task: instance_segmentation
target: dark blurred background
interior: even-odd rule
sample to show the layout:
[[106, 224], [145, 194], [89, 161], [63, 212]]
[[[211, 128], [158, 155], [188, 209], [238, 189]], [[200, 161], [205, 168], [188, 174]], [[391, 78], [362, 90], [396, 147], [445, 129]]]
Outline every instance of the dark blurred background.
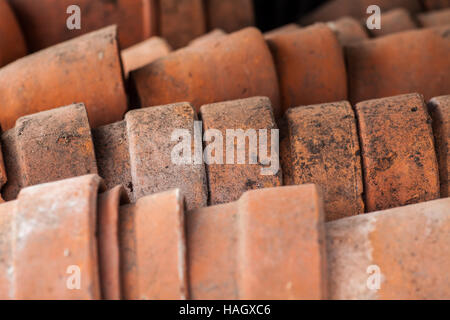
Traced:
[[299, 18], [326, 2], [326, 0], [278, 0], [274, 1], [260, 0], [253, 0], [255, 13], [256, 25], [264, 32], [289, 23], [297, 22]]

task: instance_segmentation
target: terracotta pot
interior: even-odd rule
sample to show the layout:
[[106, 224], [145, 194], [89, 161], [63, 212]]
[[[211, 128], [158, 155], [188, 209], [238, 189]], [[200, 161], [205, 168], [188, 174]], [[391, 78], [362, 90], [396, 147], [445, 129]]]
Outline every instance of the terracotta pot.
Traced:
[[[209, 187], [209, 204], [213, 205], [235, 201], [247, 190], [263, 188], [274, 187], [282, 185], [282, 175], [279, 162], [278, 139], [273, 129], [278, 131], [269, 98], [256, 97], [245, 99], [211, 104], [202, 106], [200, 112], [205, 132], [215, 130], [215, 136], [208, 136], [209, 141], [205, 142], [204, 159], [206, 159], [206, 169]], [[248, 143], [246, 138], [240, 139], [235, 137], [230, 130], [242, 130], [242, 134], [248, 135]], [[260, 143], [264, 136], [267, 144]], [[264, 163], [263, 159], [267, 158], [268, 162]], [[239, 131], [233, 132], [239, 135]]]
[[6, 0], [0, 0], [0, 67], [2, 67], [13, 61], [26, 55], [27, 50], [24, 38], [21, 30], [19, 25], [13, 12], [9, 6]]
[[123, 187], [118, 186], [98, 195], [98, 208], [97, 212], [98, 230], [98, 237], [97, 242], [99, 255], [98, 260], [100, 276], [101, 292], [102, 298], [108, 300], [118, 300], [122, 298], [122, 291], [120, 269], [121, 271], [121, 255], [119, 245], [119, 234], [120, 230], [119, 217], [119, 207], [128, 203], [128, 198]]
[[19, 119], [15, 128], [3, 133], [2, 143], [8, 181], [2, 191], [4, 198], [8, 200], [15, 199], [21, 188], [33, 185], [98, 172], [105, 180], [105, 184], [109, 189], [119, 185], [124, 185], [131, 200], [135, 201], [145, 195], [179, 187], [186, 195], [187, 208], [191, 209], [207, 205], [207, 191], [206, 178], [203, 163], [178, 165], [171, 160], [172, 151], [179, 142], [171, 139], [172, 132], [176, 129], [185, 129], [194, 137], [194, 123], [196, 115], [192, 107], [186, 103], [130, 111], [126, 116], [125, 120], [93, 130], [91, 135], [84, 105], [73, 105], [39, 113]]
[[290, 109], [285, 116], [286, 133], [281, 154], [283, 160], [284, 184], [289, 185], [298, 185], [306, 183], [315, 183], [322, 188], [325, 206], [325, 220], [329, 221], [359, 214], [364, 212], [364, 205], [362, 197], [363, 187], [360, 152], [357, 130], [356, 119], [351, 106], [348, 102], [331, 103]]
[[292, 31], [296, 31], [300, 29], [300, 28], [297, 24], [293, 23], [291, 23], [272, 30], [265, 33], [264, 34], [264, 38], [267, 40], [277, 36], [278, 35], [291, 32]]
[[450, 166], [450, 154], [449, 150], [450, 142], [450, 96], [442, 96], [431, 99], [428, 105], [433, 119], [433, 130], [435, 138], [436, 148], [439, 165], [441, 192], [441, 197], [445, 198], [450, 196], [449, 188]]
[[125, 77], [128, 78], [129, 73], [142, 67], [156, 60], [161, 57], [168, 55], [172, 49], [164, 39], [157, 37], [153, 37], [124, 50], [123, 50], [121, 54], [122, 58]]
[[[4, 164], [3, 156], [3, 152], [0, 152], [0, 191], [6, 183], [7, 181], [7, 176]], [[0, 203], [4, 201], [0, 193]], [[0, 151], [2, 150], [2, 147], [0, 142]]]
[[189, 46], [200, 46], [206, 44], [211, 46], [210, 42], [215, 41], [220, 38], [226, 35], [226, 34], [223, 30], [219, 29], [214, 29], [208, 33], [196, 38], [189, 43]]
[[142, 106], [146, 107], [184, 101], [190, 101], [197, 110], [204, 104], [261, 95], [270, 97], [275, 110], [278, 110], [279, 96], [276, 73], [272, 58], [265, 42], [260, 32], [254, 28], [248, 28], [241, 31], [222, 37], [208, 46], [191, 46], [172, 53], [132, 73], [131, 78], [135, 85]]
[[86, 105], [90, 123], [94, 127], [120, 120], [127, 109], [127, 101], [124, 88], [120, 54], [117, 43], [115, 27], [109, 27], [28, 56], [5, 67], [0, 70], [0, 103], [3, 107], [0, 116], [0, 121], [3, 131], [12, 128], [19, 117], [38, 112], [77, 102], [82, 102]]
[[[122, 207], [120, 212], [121, 224], [122, 281], [126, 299], [302, 299], [319, 299], [326, 296], [326, 282], [322, 209], [317, 189], [313, 185], [267, 189], [247, 192], [238, 202], [195, 210], [185, 216], [182, 208], [182, 196], [175, 190], [142, 198], [134, 205]], [[298, 265], [304, 266], [305, 273], [298, 273]], [[278, 237], [270, 236], [275, 231]], [[185, 237], [184, 228], [188, 231]], [[235, 221], [241, 221], [238, 226]]]
[[438, 29], [426, 29], [414, 31], [409, 31], [359, 43], [346, 48], [346, 56], [348, 65], [349, 93], [350, 101], [354, 103], [369, 99], [379, 98], [412, 92], [420, 92], [428, 99], [450, 92], [450, 73], [446, 72], [450, 69], [450, 59], [447, 58], [450, 51], [450, 42], [446, 37], [450, 29], [440, 28]]
[[341, 47], [334, 33], [325, 24], [317, 24], [312, 26], [272, 37], [267, 41], [274, 58], [278, 73], [283, 111], [296, 106], [335, 101], [347, 99], [347, 88], [345, 64]]
[[22, 189], [17, 200], [0, 205], [2, 214], [0, 218], [0, 233], [3, 240], [0, 245], [4, 249], [0, 253], [0, 270], [15, 270], [12, 278], [9, 271], [2, 272], [0, 276], [0, 297], [7, 299], [70, 299], [83, 300], [100, 298], [100, 286], [97, 259], [98, 255], [96, 243], [96, 214], [97, 192], [99, 188], [100, 179], [95, 174]]
[[166, 39], [173, 48], [177, 49], [186, 46], [190, 41], [206, 32], [206, 20], [203, 2], [202, 0], [165, 0], [163, 1], [158, 1], [159, 32], [161, 36]]
[[370, 300], [375, 299], [385, 300], [450, 299], [450, 279], [442, 274], [443, 270], [450, 270], [449, 248], [450, 240], [450, 199], [443, 199], [330, 222], [326, 224], [327, 241], [328, 277], [329, 281], [330, 299]]
[[185, 130], [194, 138], [194, 123], [196, 115], [192, 107], [187, 102], [170, 105], [134, 110], [126, 114], [124, 121], [102, 127], [93, 131], [94, 141], [100, 176], [104, 177], [106, 186], [110, 188], [120, 184], [124, 185], [132, 202], [146, 195], [164, 191], [174, 188], [180, 188], [186, 196], [187, 208], [191, 209], [207, 205], [207, 191], [206, 178], [203, 163], [176, 164], [172, 160], [172, 152], [179, 143], [179, 140], [172, 140], [172, 134], [176, 129]]
[[[31, 51], [37, 51], [42, 49], [116, 23], [119, 27], [121, 48], [125, 48], [142, 41], [155, 34], [156, 24], [153, 17], [155, 8], [154, 0], [117, 0], [113, 1], [71, 0], [38, 0], [8, 0], [16, 13], [24, 32]], [[70, 5], [77, 5], [81, 10], [81, 29], [68, 29], [67, 21], [73, 13], [66, 13]]]
[[417, 23], [413, 19], [410, 14], [409, 11], [403, 8], [398, 8], [386, 12], [381, 15], [381, 29], [377, 29], [369, 30], [372, 36], [377, 37], [384, 36], [390, 34], [408, 30], [417, 29], [418, 27]]
[[8, 181], [2, 191], [5, 200], [15, 199], [22, 188], [29, 186], [92, 173], [97, 173], [97, 167], [91, 133], [85, 108], [82, 104], [78, 104], [38, 113], [20, 118], [13, 129], [6, 131], [1, 137]]
[[422, 0], [423, 4], [427, 10], [431, 10], [442, 9], [450, 7], [450, 1], [448, 0]]
[[419, 0], [360, 0], [356, 1], [352, 0], [333, 0], [327, 2], [319, 7], [314, 11], [301, 19], [301, 24], [310, 24], [316, 22], [323, 22], [335, 20], [344, 16], [350, 16], [356, 18], [368, 17], [367, 8], [371, 5], [378, 5], [382, 12], [395, 8], [406, 8], [409, 12], [414, 13], [420, 12], [422, 8]]
[[341, 46], [344, 46], [359, 42], [368, 39], [368, 35], [366, 30], [361, 23], [357, 19], [350, 17], [343, 17], [335, 21], [327, 23], [327, 26], [332, 29], [335, 33]]
[[[191, 212], [187, 216], [187, 247], [189, 266], [188, 270], [191, 299], [323, 299], [327, 297], [326, 259], [325, 255], [322, 205], [318, 189], [313, 185], [273, 188], [249, 191], [237, 202], [213, 207], [204, 208]], [[304, 272], [297, 272], [300, 265]]]
[[429, 12], [418, 15], [418, 19], [420, 23], [423, 27], [429, 27], [442, 26], [449, 25], [450, 23], [450, 8], [448, 9], [441, 9], [443, 10]]
[[225, 30], [227, 32], [233, 32], [254, 25], [255, 21], [253, 4], [252, 0], [206, 0], [205, 3], [209, 30], [217, 28]]
[[409, 94], [395, 97], [365, 101], [356, 105], [356, 112], [359, 124], [364, 178], [365, 201], [368, 212], [380, 210], [422, 202], [439, 198], [439, 173], [430, 118], [421, 95], [417, 94]]
[[12, 230], [13, 230], [15, 222], [14, 218], [14, 214], [17, 204], [17, 200], [4, 203], [0, 203], [0, 300], [9, 300], [14, 299], [14, 290], [13, 290], [15, 283], [14, 277], [11, 276], [11, 271], [14, 267], [13, 256], [13, 247], [14, 239]]
[[124, 299], [148, 299], [152, 300], [171, 299], [189, 299], [186, 253], [185, 224], [184, 219], [183, 197], [178, 189], [138, 199], [135, 205], [124, 206], [120, 208], [120, 225], [121, 279], [123, 286]]

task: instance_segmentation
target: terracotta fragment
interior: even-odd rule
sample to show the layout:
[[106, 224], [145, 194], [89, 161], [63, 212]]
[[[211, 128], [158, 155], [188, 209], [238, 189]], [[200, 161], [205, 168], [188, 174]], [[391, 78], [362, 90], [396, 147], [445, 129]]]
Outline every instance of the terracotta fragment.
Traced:
[[253, 26], [255, 21], [253, 4], [252, 0], [206, 0], [205, 2], [208, 27], [210, 29], [220, 28], [227, 32], [233, 32], [242, 29], [246, 27]]
[[[441, 26], [449, 25], [450, 23], [450, 8], [441, 10], [429, 12], [418, 15], [418, 19], [421, 25], [426, 28], [430, 27]], [[450, 2], [449, 5], [450, 7]]]
[[26, 55], [27, 51], [27, 47], [20, 27], [13, 12], [10, 7], [6, 0], [0, 0], [0, 67], [2, 67], [13, 61]]
[[[151, 17], [154, 10], [154, 0], [117, 0], [113, 1], [71, 0], [38, 0], [8, 0], [17, 14], [31, 51], [36, 51], [113, 24], [117, 24], [120, 31], [120, 43], [122, 48], [126, 48], [141, 41], [155, 34], [154, 22]], [[66, 12], [71, 5], [77, 5], [81, 10], [81, 29], [70, 29], [66, 26], [68, 21], [73, 23], [72, 17], [75, 11]]]
[[142, 67], [156, 60], [161, 57], [166, 56], [171, 50], [171, 48], [165, 40], [161, 38], [157, 37], [153, 37], [146, 40], [124, 50], [123, 50], [121, 54], [122, 58], [125, 77], [128, 78], [129, 73]]
[[166, 104], [183, 101], [189, 101], [198, 110], [203, 104], [262, 95], [270, 98], [276, 111], [279, 104], [279, 94], [276, 73], [271, 55], [260, 32], [254, 28], [248, 28], [241, 31], [222, 37], [208, 45], [187, 47], [170, 54], [132, 73], [131, 77], [136, 87], [142, 107]]
[[419, 0], [360, 0], [356, 1], [352, 0], [333, 0], [327, 2], [319, 7], [311, 13], [301, 19], [301, 24], [310, 24], [316, 22], [323, 22], [335, 20], [344, 16], [350, 16], [358, 19], [369, 16], [367, 13], [367, 8], [371, 5], [375, 5], [379, 6], [382, 12], [395, 8], [406, 8], [409, 12], [414, 13], [420, 12], [422, 8]]
[[[286, 119], [288, 147], [282, 151], [284, 179], [285, 184], [298, 185], [308, 183], [315, 183], [322, 188], [325, 206], [325, 217], [326, 221], [334, 220], [359, 214], [364, 212], [364, 205], [362, 197], [363, 187], [360, 152], [355, 115], [349, 102], [337, 102], [291, 109], [286, 114]], [[290, 166], [289, 170], [284, 168]]]
[[450, 59], [447, 58], [450, 51], [450, 42], [446, 36], [449, 28], [440, 28], [438, 29], [426, 29], [414, 31], [408, 31], [363, 42], [346, 47], [346, 55], [348, 66], [349, 92], [350, 102], [355, 103], [369, 99], [385, 97], [413, 92], [421, 92], [426, 99], [450, 93], [450, 73], [446, 72], [450, 69]]
[[436, 148], [439, 165], [441, 198], [450, 197], [449, 187], [450, 167], [450, 154], [449, 150], [450, 142], [450, 96], [440, 96], [432, 99], [428, 104], [431, 115], [433, 119], [433, 130], [435, 138]]
[[121, 300], [120, 262], [119, 241], [119, 206], [128, 203], [128, 198], [124, 190], [121, 186], [117, 186], [103, 193], [98, 196], [98, 210], [97, 214], [98, 220], [98, 245], [99, 265], [101, 289], [101, 295], [103, 299], [110, 300]]
[[268, 44], [272, 52], [277, 69], [279, 78], [282, 106], [283, 111], [296, 106], [335, 101], [347, 99], [347, 87], [345, 63], [341, 47], [334, 33], [325, 24], [318, 24], [294, 31], [277, 35], [268, 40]]
[[319, 299], [327, 297], [326, 263], [324, 242], [323, 215], [320, 196], [316, 187], [312, 185], [264, 189], [249, 191], [237, 202], [195, 210], [187, 215], [187, 234], [190, 290], [192, 299]]
[[15, 199], [21, 188], [29, 186], [97, 172], [97, 167], [92, 139], [86, 111], [81, 103], [38, 113], [18, 119], [14, 128], [3, 133], [2, 142], [8, 181], [2, 191], [5, 200]]
[[189, 299], [189, 290], [187, 282], [187, 271], [184, 224], [183, 198], [178, 190], [173, 190], [139, 199], [136, 204], [121, 207], [120, 216], [121, 271], [124, 299], [143, 299], [147, 300], [174, 299]]
[[387, 209], [436, 199], [440, 197], [438, 164], [434, 148], [434, 140], [431, 125], [431, 119], [421, 96], [417, 93], [367, 101], [356, 104], [356, 113], [358, 117], [364, 177], [365, 203], [368, 212]]
[[450, 299], [450, 279], [443, 272], [450, 269], [449, 245], [450, 241], [450, 199], [442, 199], [425, 203], [417, 204], [330, 222], [326, 224], [329, 291], [331, 299], [378, 299], [382, 300], [389, 299], [397, 300], [414, 299]]
[[[272, 129], [277, 129], [269, 98], [263, 97], [254, 97], [245, 99], [217, 103], [202, 106], [200, 113], [205, 131], [214, 130], [220, 132], [221, 136], [209, 137], [205, 145], [205, 156], [209, 187], [209, 204], [214, 205], [234, 201], [240, 198], [242, 194], [248, 190], [263, 188], [274, 187], [282, 185], [282, 176], [279, 161], [278, 140], [276, 136], [272, 137]], [[241, 140], [234, 134], [240, 134], [238, 130], [242, 130], [242, 135], [247, 137]], [[261, 140], [265, 134], [267, 145], [262, 144]], [[268, 159], [271, 164], [267, 163], [263, 159]], [[270, 156], [274, 153], [274, 159]]]
[[418, 25], [413, 19], [410, 14], [409, 11], [403, 8], [398, 8], [385, 12], [381, 14], [381, 24], [380, 29], [374, 29], [369, 31], [374, 37], [378, 37], [383, 36], [390, 34], [408, 30], [417, 29]]
[[[19, 195], [14, 213], [12, 238], [13, 244], [12, 266], [14, 271], [13, 280], [14, 299], [100, 299], [100, 289], [97, 258], [96, 234], [96, 220], [97, 196], [100, 180], [96, 175], [90, 175], [31, 187], [23, 189]], [[80, 275], [79, 289], [74, 289], [77, 285], [77, 275]]]
[[190, 41], [206, 32], [206, 20], [203, 2], [202, 0], [165, 0], [158, 2], [159, 14], [159, 30], [161, 37], [165, 38], [174, 49], [186, 46]]
[[19, 117], [38, 112], [77, 102], [83, 102], [86, 106], [90, 123], [94, 127], [120, 120], [127, 109], [127, 101], [124, 88], [122, 71], [115, 27], [109, 27], [61, 44], [26, 57], [15, 62], [5, 67], [0, 70], [0, 104], [2, 108], [0, 115], [0, 123], [4, 131], [11, 128]]
[[327, 26], [332, 29], [335, 33], [341, 46], [344, 46], [359, 42], [368, 39], [368, 35], [366, 30], [361, 23], [357, 19], [350, 17], [343, 17], [335, 21], [327, 23]]

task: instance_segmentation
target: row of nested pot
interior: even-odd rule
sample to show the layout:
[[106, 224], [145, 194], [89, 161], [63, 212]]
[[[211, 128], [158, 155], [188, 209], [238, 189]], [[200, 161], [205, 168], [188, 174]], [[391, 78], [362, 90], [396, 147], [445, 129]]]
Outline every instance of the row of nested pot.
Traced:
[[414, 14], [421, 12], [424, 9], [428, 11], [444, 9], [450, 7], [450, 0], [361, 0], [357, 1], [349, 0], [330, 0], [300, 20], [301, 24], [308, 24], [320, 21], [328, 21], [335, 20], [341, 17], [346, 16], [352, 17], [357, 19], [369, 16], [373, 11], [368, 12], [368, 7], [375, 5], [383, 12], [396, 8], [403, 8]]
[[[1, 0], [0, 10], [3, 14], [7, 13], [13, 20], [4, 21], [0, 20], [0, 34], [11, 32], [22, 33], [16, 28], [18, 20], [30, 51], [34, 52], [115, 23], [119, 26], [121, 47], [125, 48], [143, 41], [151, 36], [160, 35], [176, 48], [184, 46], [191, 40], [212, 29], [219, 28], [231, 32], [254, 24], [253, 4], [251, 0], [133, 0], [101, 1], [79, 0], [75, 3], [70, 0]], [[69, 28], [70, 24], [76, 21], [77, 10], [73, 5], [77, 6], [80, 10], [79, 14], [80, 28]], [[25, 55], [22, 51], [16, 58]], [[12, 10], [17, 18], [11, 15]]]
[[[7, 200], [14, 200], [22, 187], [98, 172], [109, 189], [122, 183], [133, 202], [146, 195], [179, 187], [185, 196], [188, 210], [235, 201], [247, 190], [289, 185], [314, 183], [323, 188], [327, 221], [374, 211], [412, 204], [449, 196], [450, 95], [431, 99], [428, 111], [422, 96], [417, 93], [366, 101], [356, 104], [354, 108], [346, 101], [291, 108], [280, 122], [281, 133], [278, 129], [269, 98], [257, 97], [205, 105], [200, 110], [201, 121], [196, 121], [197, 113], [188, 102], [134, 110], [126, 113], [125, 120], [91, 130], [84, 105], [77, 104], [19, 118], [15, 127], [2, 134], [1, 141], [6, 171], [1, 169], [2, 196]], [[238, 130], [246, 137], [240, 138]]]
[[0, 299], [332, 299], [450, 299], [450, 284], [447, 272], [450, 267], [450, 198], [432, 201], [324, 223], [322, 199], [318, 188], [313, 184], [248, 191], [237, 202], [185, 212], [182, 193], [178, 189], [140, 198], [136, 204], [128, 204], [121, 186], [104, 192], [99, 176], [89, 175], [26, 188], [21, 191], [17, 200], [0, 204]]
[[[422, 92], [426, 99], [450, 93], [449, 63], [450, 42], [447, 37], [448, 27], [405, 32], [360, 43], [346, 49], [347, 69], [344, 60], [344, 56], [335, 34], [325, 24], [318, 24], [310, 27], [276, 35], [265, 41], [260, 32], [251, 27], [232, 34], [213, 38], [171, 53], [131, 73], [130, 99], [145, 107], [184, 101], [190, 101], [197, 110], [202, 104], [256, 96], [268, 96], [272, 101], [277, 119], [290, 107], [349, 99], [353, 103], [368, 99], [412, 92]], [[20, 116], [76, 102], [85, 103], [91, 125], [95, 127], [121, 120], [128, 107], [120, 56], [117, 44], [116, 28], [109, 27], [31, 55], [0, 69], [0, 104], [2, 108], [0, 122], [4, 130], [11, 128]]]
[[[450, 24], [450, 8], [418, 14], [417, 16], [414, 16], [404, 8], [398, 8], [387, 11], [381, 14], [380, 19], [380, 29], [368, 29], [366, 20], [359, 20], [353, 17], [345, 16], [333, 21], [326, 21], [328, 26], [335, 32], [340, 44], [346, 46], [369, 39], [369, 37], [377, 37], [384, 36], [404, 31], [422, 28], [427, 28], [443, 26]], [[266, 39], [273, 37], [279, 34], [298, 30], [300, 27], [298, 24], [292, 23], [270, 31], [265, 34]]]

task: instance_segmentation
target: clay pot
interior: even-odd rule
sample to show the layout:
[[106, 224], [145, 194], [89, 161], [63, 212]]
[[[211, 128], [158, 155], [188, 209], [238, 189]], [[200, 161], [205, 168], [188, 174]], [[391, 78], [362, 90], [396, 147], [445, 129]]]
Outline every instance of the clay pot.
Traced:
[[367, 13], [367, 8], [371, 5], [375, 5], [379, 6], [382, 12], [395, 8], [405, 8], [412, 13], [416, 13], [421, 11], [421, 4], [419, 0], [360, 0], [356, 1], [352, 0], [334, 0], [326, 2], [311, 13], [301, 19], [301, 23], [304, 25], [316, 22], [325, 22], [335, 20], [344, 16], [350, 16], [359, 19], [359, 18], [368, 17]]
[[[100, 284], [97, 259], [98, 255], [96, 243], [96, 228], [97, 194], [99, 187], [100, 180], [95, 174], [23, 189], [16, 201], [8, 202], [0, 206], [0, 234], [2, 238], [0, 247], [5, 250], [0, 251], [0, 297], [6, 299], [70, 299], [83, 300], [100, 298]], [[5, 271], [14, 269], [14, 277], [8, 276], [9, 272]]]
[[378, 99], [362, 102], [356, 105], [356, 114], [358, 119], [364, 177], [365, 203], [368, 212], [382, 210], [436, 199], [440, 197], [438, 164], [435, 152], [431, 121], [421, 95], [416, 93], [388, 98]]
[[[325, 299], [327, 295], [326, 261], [323, 228], [323, 213], [320, 194], [314, 185], [300, 186], [273, 188], [249, 191], [243, 195], [239, 201], [224, 205], [199, 209], [191, 212], [187, 216], [187, 249], [189, 265], [188, 271], [191, 299]], [[304, 272], [297, 272], [300, 265]]]
[[420, 23], [423, 27], [429, 27], [442, 26], [449, 25], [450, 23], [450, 8], [446, 9], [441, 9], [443, 10], [429, 12], [418, 15], [418, 19]]
[[[79, 0], [75, 2], [71, 0], [38, 0], [8, 0], [17, 15], [26, 37], [29, 48], [33, 52], [79, 36], [86, 33], [114, 24], [118, 25], [120, 32], [120, 46], [125, 48], [142, 41], [155, 34], [156, 25], [152, 18], [155, 9], [154, 0], [127, 0], [105, 1]], [[75, 3], [81, 10], [81, 29], [68, 29], [67, 21], [74, 13], [67, 13], [68, 8]]]
[[121, 55], [122, 59], [125, 77], [128, 78], [129, 73], [142, 67], [156, 60], [161, 57], [165, 56], [170, 53], [172, 49], [164, 39], [157, 37], [153, 37], [122, 51]]
[[368, 35], [365, 28], [363, 26], [357, 19], [349, 17], [343, 17], [335, 21], [327, 23], [327, 26], [332, 29], [335, 33], [341, 46], [345, 46], [362, 41], [368, 39]]
[[119, 239], [120, 226], [119, 221], [119, 216], [120, 206], [127, 204], [129, 200], [122, 186], [118, 186], [98, 195], [98, 208], [97, 213], [98, 229], [98, 237], [97, 241], [98, 249], [98, 261], [100, 277], [101, 291], [102, 298], [106, 300], [120, 300], [122, 297], [122, 290], [120, 270], [121, 270], [121, 257]]
[[223, 36], [227, 35], [226, 34], [223, 30], [219, 29], [214, 29], [214, 30], [201, 36], [196, 38], [189, 43], [189, 46], [200, 46], [204, 44], [208, 44], [211, 41], [215, 41]]
[[347, 86], [345, 64], [341, 47], [334, 33], [325, 24], [317, 24], [312, 26], [295, 31], [279, 34], [270, 38], [267, 42], [272, 52], [277, 69], [279, 78], [282, 106], [283, 112], [292, 107], [311, 104], [343, 100], [347, 99]]
[[254, 25], [255, 21], [253, 4], [252, 0], [206, 0], [205, 3], [208, 28], [211, 30], [217, 28], [222, 29], [226, 32], [233, 32]]
[[207, 205], [207, 191], [206, 178], [203, 163], [193, 163], [180, 164], [172, 162], [172, 152], [179, 144], [179, 140], [171, 140], [174, 130], [184, 130], [193, 138], [195, 133], [194, 123], [196, 115], [192, 107], [187, 102], [170, 105], [134, 110], [127, 113], [124, 121], [102, 127], [93, 131], [95, 150], [100, 176], [104, 177], [107, 188], [111, 188], [121, 183], [126, 189], [130, 198], [133, 202], [146, 195], [164, 191], [174, 188], [179, 188], [186, 196], [186, 205], [189, 210]]
[[0, 0], [0, 67], [2, 67], [13, 61], [26, 55], [27, 51], [26, 44], [19, 25], [13, 12], [9, 6], [6, 0]]
[[422, 0], [423, 4], [427, 10], [433, 10], [442, 9], [450, 7], [450, 1], [448, 0]]
[[[7, 181], [7, 176], [4, 164], [3, 155], [3, 154], [4, 153], [0, 152], [0, 191], [6, 183]], [[0, 196], [0, 203], [3, 202], [3, 199], [1, 195]], [[0, 145], [0, 150], [1, 150], [2, 145], [1, 147], [1, 142]]]
[[124, 88], [122, 71], [115, 27], [109, 27], [58, 45], [28, 56], [5, 67], [0, 70], [0, 102], [2, 109], [0, 116], [0, 122], [4, 131], [13, 127], [16, 120], [22, 116], [77, 102], [82, 102], [86, 105], [90, 124], [94, 127], [120, 120], [127, 109], [127, 101]]
[[[213, 205], [236, 201], [248, 190], [263, 188], [274, 187], [282, 185], [282, 176], [279, 159], [277, 127], [269, 99], [261, 97], [250, 98], [205, 105], [201, 107], [200, 114], [205, 132], [209, 130], [215, 130], [220, 132], [221, 136], [207, 137], [211, 140], [205, 143], [205, 150], [204, 159], [208, 159], [206, 166], [209, 188], [209, 204]], [[248, 144], [245, 138], [241, 140], [230, 133], [232, 129], [243, 130], [243, 134], [248, 134]], [[263, 145], [260, 140], [265, 138], [267, 143]], [[265, 158], [269, 162], [263, 163]], [[275, 134], [272, 129], [277, 130]], [[232, 151], [228, 146], [232, 146]]]
[[294, 108], [289, 110], [285, 116], [286, 132], [281, 153], [284, 177], [284, 184], [289, 185], [298, 185], [308, 183], [314, 183], [322, 188], [324, 200], [325, 220], [329, 221], [359, 214], [364, 212], [364, 205], [362, 197], [363, 187], [360, 152], [357, 130], [356, 119], [351, 106], [348, 102], [338, 102], [332, 103]]
[[190, 41], [203, 34], [206, 32], [206, 19], [204, 9], [204, 5], [202, 0], [165, 0], [163, 1], [158, 1], [159, 32], [160, 36], [167, 40], [172, 47], [176, 49], [186, 46]]
[[293, 23], [292, 24], [288, 24], [274, 29], [264, 33], [264, 38], [267, 40], [272, 39], [270, 38], [275, 37], [278, 35], [291, 32], [292, 31], [296, 31], [300, 29], [300, 28], [297, 24]]
[[381, 15], [381, 29], [373, 29], [368, 31], [375, 37], [385, 36], [386, 35], [403, 31], [417, 29], [418, 27], [417, 23], [413, 19], [410, 14], [409, 11], [403, 8], [398, 8], [386, 12]]
[[450, 51], [450, 42], [446, 37], [449, 28], [438, 28], [404, 32], [372, 40], [366, 41], [346, 47], [347, 68], [349, 83], [349, 93], [350, 101], [354, 103], [369, 99], [385, 97], [413, 92], [421, 92], [426, 99], [450, 93], [450, 73], [446, 72], [450, 69], [450, 59], [447, 58]]
[[[186, 195], [187, 208], [191, 209], [207, 205], [207, 186], [203, 163], [179, 165], [172, 162], [171, 152], [179, 141], [171, 141], [171, 134], [176, 129], [186, 129], [194, 138], [194, 123], [196, 115], [192, 107], [186, 103], [165, 106], [135, 110], [126, 115], [125, 120], [93, 130], [92, 135], [88, 122], [84, 105], [73, 105], [39, 113], [19, 119], [15, 128], [3, 133], [2, 144], [8, 181], [2, 191], [4, 198], [8, 200], [15, 199], [21, 188], [33, 185], [98, 172], [105, 180], [105, 184], [109, 189], [121, 184], [126, 188], [129, 198], [134, 201], [145, 195], [179, 187]], [[6, 176], [2, 177], [1, 183], [6, 183]]]
[[[176, 189], [144, 197], [130, 205], [119, 186], [103, 193], [101, 179], [95, 174], [24, 188], [17, 199], [0, 205], [0, 299], [7, 299], [171, 299], [265, 299], [448, 299], [450, 284], [442, 270], [450, 269], [450, 260], [447, 254], [450, 238], [450, 199], [444, 199], [342, 219], [324, 224], [322, 202], [319, 187], [311, 185], [272, 188], [248, 191], [236, 202], [184, 212], [183, 195]], [[368, 285], [368, 273], [373, 277], [380, 276], [380, 287], [376, 291]], [[77, 277], [81, 284], [76, 291]], [[297, 272], [300, 265], [304, 272]], [[12, 268], [15, 276], [9, 275]]]
[[428, 104], [431, 115], [433, 119], [433, 130], [435, 138], [436, 148], [439, 165], [441, 198], [445, 198], [450, 196], [449, 186], [450, 168], [450, 154], [449, 150], [450, 142], [450, 96], [442, 96], [431, 99]]
[[328, 272], [330, 299], [373, 300], [371, 299], [391, 300], [450, 299], [450, 279], [442, 275], [442, 271], [450, 269], [450, 260], [448, 256], [450, 240], [450, 206], [450, 198], [433, 201], [330, 222], [326, 224]]
[[97, 167], [91, 133], [85, 108], [82, 104], [78, 104], [38, 113], [20, 118], [16, 123], [15, 127], [3, 133], [1, 138], [8, 181], [2, 191], [3, 197], [7, 200], [14, 200], [22, 188], [34, 185], [97, 172]]
[[121, 282], [123, 286], [123, 298], [129, 300], [143, 299], [148, 300], [178, 300], [189, 299], [189, 291], [187, 271], [185, 228], [183, 198], [181, 192], [177, 189], [138, 199], [137, 204], [120, 207], [119, 216], [119, 229], [121, 260]]
[[146, 107], [184, 101], [190, 101], [197, 111], [203, 104], [256, 96], [265, 96], [270, 97], [277, 115], [279, 103], [279, 96], [276, 73], [272, 58], [265, 42], [260, 32], [254, 28], [248, 28], [241, 31], [222, 37], [203, 46], [191, 46], [172, 53], [132, 73], [131, 78], [134, 83], [142, 106]]

